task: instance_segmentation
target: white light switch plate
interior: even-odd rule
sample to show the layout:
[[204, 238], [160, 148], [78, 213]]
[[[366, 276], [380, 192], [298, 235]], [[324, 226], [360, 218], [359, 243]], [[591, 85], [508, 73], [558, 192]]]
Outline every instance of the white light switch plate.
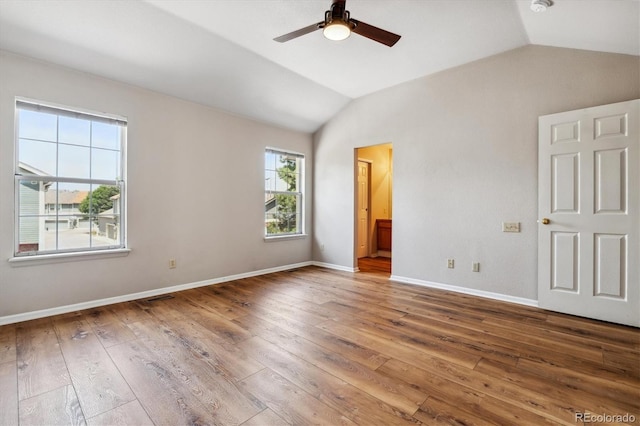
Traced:
[[520, 223], [518, 222], [503, 222], [502, 225], [502, 231], [505, 232], [516, 232], [516, 233], [520, 232]]

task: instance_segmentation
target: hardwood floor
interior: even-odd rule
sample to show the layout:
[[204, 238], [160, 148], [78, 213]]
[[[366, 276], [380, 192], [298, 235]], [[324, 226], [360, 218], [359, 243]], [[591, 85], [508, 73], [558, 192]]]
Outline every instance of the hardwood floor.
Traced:
[[0, 327], [0, 425], [88, 424], [93, 425], [198, 425], [202, 424], [293, 425], [497, 424], [501, 425], [582, 424], [581, 414], [619, 416], [640, 425], [640, 330], [459, 294], [390, 282], [383, 273], [354, 274], [310, 267], [176, 293], [170, 298], [137, 301]]
[[364, 257], [358, 259], [358, 268], [360, 272], [371, 273], [375, 273], [386, 274], [387, 277], [389, 277], [391, 273], [391, 258], [381, 257]]

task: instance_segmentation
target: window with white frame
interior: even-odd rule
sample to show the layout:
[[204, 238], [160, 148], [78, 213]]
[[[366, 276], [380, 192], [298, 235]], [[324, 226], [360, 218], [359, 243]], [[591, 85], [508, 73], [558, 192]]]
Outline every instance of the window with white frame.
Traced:
[[25, 100], [16, 100], [16, 110], [15, 219], [15, 256], [22, 256], [125, 248], [124, 216], [124, 160], [126, 140], [126, 121], [120, 118], [67, 109]]
[[270, 237], [301, 234], [304, 232], [303, 225], [304, 208], [303, 199], [304, 177], [304, 155], [275, 149], [268, 148], [265, 152], [265, 236]]

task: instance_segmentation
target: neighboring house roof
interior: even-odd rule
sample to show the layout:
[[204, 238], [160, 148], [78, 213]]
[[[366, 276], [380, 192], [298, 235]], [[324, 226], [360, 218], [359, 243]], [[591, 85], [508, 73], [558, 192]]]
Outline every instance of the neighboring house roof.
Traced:
[[[19, 170], [19, 172], [26, 172], [27, 174], [39, 176], [45, 176], [49, 175], [45, 172], [30, 165], [23, 162], [19, 162], [18, 166]], [[50, 186], [51, 186], [52, 182], [43, 182], [44, 190], [47, 191]]]
[[67, 191], [69, 190], [55, 191], [51, 190], [46, 192], [45, 199], [46, 204], [56, 204], [56, 195], [57, 197], [57, 204], [79, 204], [86, 198], [90, 191]]
[[39, 176], [44, 176], [48, 175], [47, 173], [30, 165], [23, 162], [19, 162], [18, 166], [20, 170], [20, 171], [24, 171], [28, 173], [29, 174], [31, 174]]
[[273, 197], [265, 201], [265, 212], [268, 212], [276, 207], [276, 199], [277, 198]]
[[112, 208], [98, 214], [98, 219], [101, 220], [112, 221], [115, 223], [119, 215], [115, 213], [114, 209]]

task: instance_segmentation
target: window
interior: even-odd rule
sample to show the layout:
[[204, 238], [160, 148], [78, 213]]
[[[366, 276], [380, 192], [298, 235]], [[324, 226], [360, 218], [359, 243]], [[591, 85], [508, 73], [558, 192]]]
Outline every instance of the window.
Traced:
[[17, 116], [15, 181], [16, 219], [15, 256], [20, 256], [124, 248], [124, 188], [123, 163], [126, 134], [126, 120], [69, 110], [26, 101], [18, 100], [16, 104]]
[[303, 234], [303, 199], [304, 177], [304, 155], [272, 149], [267, 149], [265, 153], [265, 235], [268, 237]]

